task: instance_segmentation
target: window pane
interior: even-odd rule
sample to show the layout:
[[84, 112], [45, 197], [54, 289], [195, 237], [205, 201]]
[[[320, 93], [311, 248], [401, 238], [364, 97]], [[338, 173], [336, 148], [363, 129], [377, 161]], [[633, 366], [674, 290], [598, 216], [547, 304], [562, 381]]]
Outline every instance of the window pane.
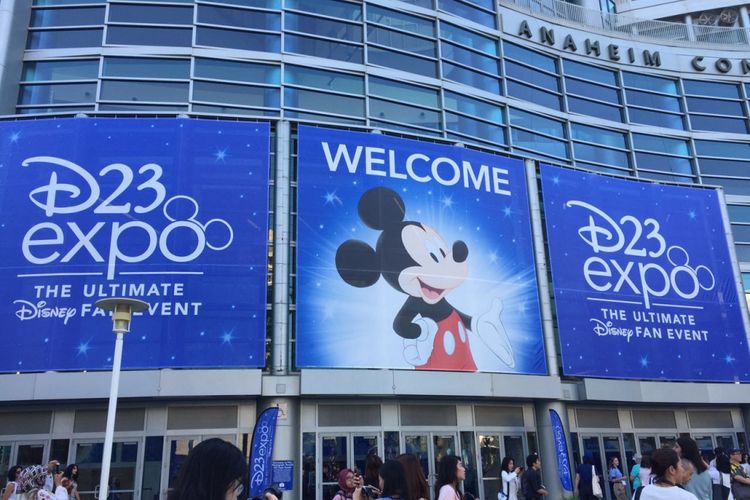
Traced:
[[285, 65], [284, 82], [288, 84], [292, 84], [317, 88], [325, 90], [330, 90], [364, 95], [364, 77], [325, 70], [321, 70], [290, 65]]
[[374, 98], [370, 98], [370, 116], [377, 119], [386, 120], [410, 124], [412, 125], [437, 129], [442, 129], [441, 124], [440, 113], [406, 105], [389, 102]]
[[619, 94], [618, 90], [585, 82], [571, 78], [566, 78], [566, 88], [569, 93], [577, 94], [583, 96], [608, 102], [618, 104], [620, 103]]
[[363, 51], [362, 47], [349, 44], [335, 42], [296, 35], [285, 34], [285, 51], [319, 57], [350, 62], [363, 63]]
[[81, 111], [83, 112], [96, 110], [93, 103], [89, 106], [64, 106], [48, 108], [35, 107], [31, 108], [17, 108], [16, 112], [25, 115], [47, 113], [69, 113]]
[[646, 169], [683, 174], [692, 175], [693, 172], [690, 160], [686, 158], [670, 157], [653, 154], [636, 152], [636, 160], [639, 169]]
[[477, 137], [498, 144], [506, 144], [504, 127], [492, 125], [484, 122], [467, 117], [446, 112], [446, 124], [448, 129], [460, 133]]
[[345, 40], [359, 42], [363, 42], [363, 31], [360, 24], [349, 23], [333, 20], [293, 13], [285, 13], [285, 30], [295, 31], [328, 37], [339, 40]]
[[441, 56], [445, 59], [450, 59], [475, 69], [480, 70], [496, 75], [501, 74], [499, 61], [497, 59], [445, 42], [441, 42]]
[[627, 153], [611, 149], [598, 147], [579, 143], [573, 143], [574, 155], [576, 159], [580, 159], [586, 161], [609, 164], [623, 168], [629, 168], [629, 158]]
[[146, 24], [176, 24], [193, 25], [193, 7], [163, 6], [125, 5], [112, 3], [109, 8], [109, 22], [116, 22]]
[[502, 107], [498, 105], [489, 103], [445, 90], [445, 109], [452, 110], [472, 115], [491, 121], [498, 124], [505, 124]]
[[734, 84], [711, 82], [692, 80], [683, 80], [683, 84], [686, 94], [700, 95], [718, 97], [724, 97], [736, 99], [741, 98], [738, 86]]
[[392, 68], [431, 77], [437, 77], [437, 63], [433, 61], [374, 47], [369, 45], [368, 50], [368, 63]]
[[73, 26], [100, 25], [104, 25], [104, 7], [93, 7], [89, 8], [75, 8], [53, 9], [32, 9], [30, 27], [50, 27]]
[[533, 69], [523, 65], [506, 60], [505, 63], [506, 75], [522, 82], [538, 86], [554, 92], [559, 92], [558, 78], [542, 72]]
[[619, 132], [573, 123], [572, 125], [572, 133], [573, 139], [576, 139], [608, 146], [612, 146], [625, 149], [627, 146], [625, 134]]
[[616, 73], [612, 71], [601, 68], [564, 59], [563, 62], [564, 70], [565, 74], [578, 77], [586, 80], [590, 80], [610, 85], [617, 86]]
[[271, 65], [211, 59], [195, 58], [195, 77], [203, 78], [220, 79], [257, 83], [280, 84], [280, 67]]
[[198, 27], [196, 35], [196, 44], [199, 45], [232, 48], [257, 51], [272, 52], [278, 52], [280, 49], [280, 36], [273, 34], [268, 34], [203, 27]]
[[192, 46], [192, 28], [175, 28], [155, 27], [151, 28], [110, 26], [107, 33], [107, 44], [132, 45], [181, 46]]
[[444, 61], [442, 65], [443, 69], [443, 77], [448, 80], [451, 80], [496, 94], [502, 95], [502, 90], [500, 80], [489, 76], [485, 74], [476, 72]]
[[71, 48], [88, 47], [97, 47], [101, 46], [103, 29], [99, 28], [97, 29], [69, 30], [41, 31], [30, 31], [28, 36], [27, 49]]
[[396, 100], [435, 108], [439, 108], [439, 94], [437, 90], [424, 88], [372, 76], [369, 78], [369, 94], [375, 95]]
[[367, 16], [367, 21], [417, 34], [433, 37], [435, 36], [435, 27], [433, 21], [419, 17], [405, 14], [380, 7], [376, 5], [368, 5]]
[[108, 76], [149, 78], [163, 78], [186, 79], [190, 78], [190, 60], [185, 60], [142, 58], [118, 58], [108, 57], [104, 59], [103, 75]]
[[360, 21], [362, 20], [362, 11], [361, 4], [352, 3], [338, 0], [286, 0], [285, 7], [291, 9], [307, 11], [345, 19]]
[[106, 0], [33, 0], [32, 5], [37, 6], [47, 6], [60, 5], [83, 4], [102, 4]]
[[626, 90], [626, 97], [629, 104], [658, 109], [675, 112], [681, 112], [682, 110], [680, 105], [679, 98], [632, 90]]
[[511, 125], [521, 126], [528, 129], [565, 139], [564, 126], [562, 123], [543, 117], [522, 111], [514, 108], [509, 109]]
[[686, 156], [690, 154], [689, 149], [688, 142], [684, 140], [663, 137], [661, 136], [653, 136], [641, 134], [633, 134], [634, 148], [643, 150], [659, 152], [671, 154], [684, 155]]
[[597, 117], [617, 122], [622, 122], [622, 108], [613, 105], [609, 105], [597, 102], [575, 97], [568, 95], [568, 107], [571, 112]]
[[636, 73], [624, 72], [622, 73], [625, 86], [640, 88], [659, 92], [674, 95], [679, 95], [677, 84], [676, 80], [665, 79]]
[[195, 81], [193, 85], [193, 100], [197, 101], [222, 103], [247, 106], [268, 107], [279, 107], [279, 89], [275, 88], [259, 87], [255, 87], [240, 85]]
[[750, 159], [750, 143], [736, 143], [716, 141], [694, 140], [696, 151], [698, 155], [713, 156], [729, 158], [739, 158]]
[[22, 85], [18, 103], [21, 104], [62, 104], [94, 102], [96, 94], [96, 83], [79, 83], [74, 84], [59, 84], [37, 85]]
[[566, 143], [526, 131], [512, 128], [511, 133], [513, 142], [513, 146], [543, 153], [563, 158], [567, 158], [568, 156]]
[[331, 116], [320, 114], [296, 111], [294, 110], [284, 110], [284, 116], [287, 118], [296, 118], [302, 120], [311, 120], [317, 123], [340, 123], [358, 125], [365, 125], [365, 119], [346, 118], [339, 116]]
[[481, 10], [477, 8], [461, 2], [457, 0], [439, 0], [439, 9], [448, 12], [477, 23], [494, 29], [496, 26], [495, 19], [495, 15]]
[[90, 60], [48, 61], [28, 62], [24, 63], [22, 81], [69, 80], [94, 79], [98, 77], [99, 67], [99, 59], [92, 59]]
[[433, 58], [437, 57], [437, 49], [436, 42], [413, 36], [407, 34], [386, 29], [371, 25], [367, 28], [368, 43], [383, 45], [404, 51], [412, 52], [421, 55]]
[[741, 161], [733, 160], [710, 159], [706, 158], [699, 158], [698, 163], [702, 174], [721, 175], [744, 177], [750, 177], [750, 163]]
[[[727, 205], [729, 217], [731, 221], [741, 222], [745, 222], [750, 223], [750, 206], [746, 205]], [[750, 290], [749, 286], [750, 284], [750, 274], [743, 273], [743, 282], [745, 282], [745, 289]]]
[[449, 23], [441, 22], [440, 26], [441, 38], [455, 42], [478, 50], [492, 56], [498, 56], [498, 52], [497, 41], [493, 39], [465, 29], [457, 27]]
[[[271, 9], [281, 9], [280, 0], [220, 0], [221, 3], [225, 4], [229, 4], [250, 7], [262, 8]], [[190, 4], [196, 0], [183, 0]]]
[[738, 133], [742, 134], [747, 133], [747, 128], [746, 121], [741, 118], [733, 118], [719, 117], [700, 115], [690, 115], [691, 125], [694, 130], [701, 130], [721, 132]]
[[663, 127], [684, 130], [683, 120], [681, 115], [677, 115], [660, 112], [646, 110], [633, 108], [629, 108], [628, 111], [631, 122], [647, 124]]
[[735, 241], [750, 242], [750, 225], [744, 225], [732, 224], [731, 228]]
[[204, 5], [200, 5], [198, 9], [198, 23], [204, 23], [238, 27], [252, 29], [263, 29], [272, 31], [276, 31], [280, 30], [280, 14], [251, 10], [216, 7], [211, 7]]
[[124, 81], [103, 81], [101, 88], [101, 99], [106, 100], [129, 101], [170, 102], [188, 102], [189, 83], [167, 82], [146, 82]]
[[503, 42], [503, 48], [505, 57], [517, 60], [545, 70], [552, 73], [557, 73], [555, 59], [508, 42]]
[[215, 114], [225, 114], [268, 117], [278, 117], [281, 113], [277, 110], [242, 108], [234, 107], [213, 105], [215, 106], [200, 104], [192, 104], [192, 111], [198, 113], [196, 112]]
[[339, 95], [329, 94], [321, 92], [298, 89], [286, 88], [284, 92], [285, 106], [323, 112], [364, 117], [365, 109], [365, 100], [362, 98], [346, 97]]
[[[727, 194], [734, 195], [750, 196], [750, 180], [727, 178], [712, 177], [708, 178], [704, 178], [704, 183], [706, 184], [722, 186]], [[747, 253], [739, 260], [750, 261], [750, 246], [748, 246], [746, 251]]]
[[711, 99], [691, 97], [686, 98], [688, 110], [692, 112], [696, 112], [714, 114], [732, 115], [741, 117], [744, 116], [744, 107], [741, 101], [732, 101]]
[[693, 178], [684, 176], [657, 173], [653, 172], [639, 171], [639, 177], [641, 178], [654, 180], [659, 181], [677, 182], [684, 183], [693, 183], [695, 182]]

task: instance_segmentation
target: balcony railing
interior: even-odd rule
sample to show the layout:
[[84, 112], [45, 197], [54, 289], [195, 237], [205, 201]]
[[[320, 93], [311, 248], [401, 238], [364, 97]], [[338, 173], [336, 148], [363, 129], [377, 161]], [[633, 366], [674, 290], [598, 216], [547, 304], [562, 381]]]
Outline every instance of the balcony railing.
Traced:
[[747, 32], [744, 28], [692, 25], [654, 20], [649, 20], [623, 15], [603, 12], [598, 10], [586, 8], [560, 0], [499, 0], [500, 4], [541, 17], [568, 24], [576, 25], [590, 30], [636, 40], [646, 40], [675, 45], [698, 46], [721, 48], [747, 49], [750, 45]]

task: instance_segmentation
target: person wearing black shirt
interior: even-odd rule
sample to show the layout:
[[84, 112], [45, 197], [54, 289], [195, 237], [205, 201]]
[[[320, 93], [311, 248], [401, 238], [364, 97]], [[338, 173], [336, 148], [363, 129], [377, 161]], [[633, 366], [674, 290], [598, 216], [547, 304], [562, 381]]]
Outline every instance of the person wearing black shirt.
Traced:
[[542, 483], [540, 470], [541, 466], [541, 462], [537, 454], [532, 454], [527, 457], [526, 462], [528, 469], [523, 475], [522, 478], [523, 490], [526, 500], [541, 500], [548, 495], [548, 492]]

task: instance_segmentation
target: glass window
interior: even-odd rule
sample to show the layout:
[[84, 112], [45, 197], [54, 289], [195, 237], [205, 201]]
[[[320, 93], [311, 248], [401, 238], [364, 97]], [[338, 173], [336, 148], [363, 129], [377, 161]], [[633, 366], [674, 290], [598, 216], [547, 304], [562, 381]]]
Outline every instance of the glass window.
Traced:
[[[726, 194], [734, 195], [750, 196], [750, 180], [734, 178], [710, 177], [704, 177], [704, 184], [723, 186]], [[750, 246], [747, 246], [743, 257], [737, 256], [743, 261], [750, 261]]]
[[296, 35], [286, 34], [284, 39], [285, 41], [285, 51], [290, 52], [325, 58], [350, 62], [359, 63], [363, 63], [363, 48], [360, 46], [307, 37]]
[[345, 118], [341, 116], [336, 116], [305, 112], [302, 112], [294, 110], [284, 109], [284, 116], [288, 118], [295, 118], [301, 120], [306, 120], [313, 121], [317, 123], [338, 123], [358, 125], [365, 125], [365, 119]]
[[563, 123], [544, 117], [519, 110], [514, 108], [509, 108], [510, 118], [510, 124], [516, 126], [521, 126], [527, 129], [532, 130], [564, 139], [565, 135]]
[[181, 60], [173, 59], [137, 58], [105, 57], [104, 61], [103, 70], [103, 76], [144, 78], [187, 79], [190, 77], [190, 60], [186, 59]]
[[[727, 205], [728, 212], [730, 220], [734, 222], [743, 222], [750, 223], [750, 205]], [[745, 289], [750, 291], [750, 273], [743, 273], [743, 281], [745, 284]]]
[[280, 67], [272, 65], [212, 59], [195, 58], [194, 77], [201, 78], [217, 79], [256, 83], [280, 84]]
[[457, 0], [439, 0], [439, 9], [490, 28], [496, 28], [495, 14], [487, 12], [471, 5]]
[[679, 94], [676, 80], [674, 80], [650, 76], [638, 73], [622, 72], [624, 82], [625, 86], [650, 90], [667, 94], [678, 96]]
[[686, 94], [701, 95], [715, 97], [723, 97], [735, 99], [741, 98], [738, 86], [734, 84], [711, 82], [695, 80], [683, 80], [684, 89]]
[[624, 133], [614, 131], [575, 123], [572, 123], [571, 126], [573, 139], [595, 143], [603, 145], [627, 149], [626, 137]]
[[745, 119], [741, 118], [732, 118], [690, 114], [690, 118], [692, 129], [696, 130], [700, 130], [735, 133], [744, 134], [748, 131]]
[[100, 25], [104, 25], [104, 7], [91, 7], [87, 8], [39, 9], [32, 10], [30, 24], [31, 27], [50, 27], [73, 26]]
[[107, 44], [120, 45], [144, 45], [167, 46], [192, 46], [192, 28], [141, 27], [109, 26], [107, 33]]
[[694, 142], [696, 149], [698, 155], [712, 156], [728, 158], [739, 158], [750, 159], [750, 143], [736, 143], [716, 141], [696, 140]]
[[685, 140], [669, 138], [661, 136], [655, 136], [640, 134], [633, 134], [633, 140], [635, 149], [687, 156], [690, 154], [689, 150], [688, 141]]
[[633, 108], [629, 108], [628, 111], [631, 123], [640, 123], [669, 128], [684, 130], [683, 116], [669, 113]]
[[407, 3], [415, 5], [429, 9], [434, 9], [433, 1], [431, 0], [403, 0]]
[[605, 104], [599, 102], [567, 95], [569, 112], [592, 116], [616, 122], [622, 122], [622, 107]]
[[632, 90], [626, 90], [626, 97], [629, 104], [675, 112], [680, 113], [682, 110], [680, 103], [679, 98], [657, 94]]
[[436, 42], [400, 32], [378, 27], [373, 25], [368, 25], [367, 31], [368, 43], [382, 45], [432, 58], [437, 57], [437, 47]]
[[441, 38], [478, 50], [492, 56], [498, 57], [498, 45], [496, 40], [462, 28], [453, 25], [445, 22], [441, 22], [440, 27]]
[[702, 174], [717, 175], [723, 175], [743, 177], [750, 177], [750, 162], [725, 159], [703, 158], [699, 158], [698, 163]]
[[415, 126], [437, 129], [441, 129], [441, 120], [440, 113], [422, 108], [386, 101], [371, 97], [369, 103], [369, 113], [372, 118], [409, 124]]
[[639, 171], [639, 177], [645, 179], [649, 179], [657, 181], [663, 181], [685, 183], [694, 183], [694, 178], [690, 177], [668, 174], [644, 171]]
[[363, 42], [363, 30], [361, 24], [350, 23], [300, 14], [290, 13], [285, 13], [285, 30], [302, 32], [336, 39], [357, 42]]
[[240, 115], [260, 117], [278, 117], [280, 114], [279, 110], [243, 108], [227, 106], [196, 104], [191, 105], [192, 112], [199, 113], [222, 114]]
[[71, 84], [21, 85], [18, 104], [24, 105], [47, 104], [67, 104], [92, 102], [95, 100], [97, 83], [74, 83]]
[[360, 95], [364, 95], [364, 76], [353, 75], [325, 70], [314, 69], [291, 65], [286, 65], [284, 72], [284, 83], [318, 88], [320, 89], [351, 93]]
[[280, 105], [280, 92], [278, 88], [256, 87], [223, 83], [219, 83], [199, 81], [193, 82], [193, 101], [212, 102], [233, 105], [263, 107], [274, 107], [278, 108]]
[[436, 61], [420, 58], [413, 56], [371, 46], [368, 46], [368, 63], [370, 64], [383, 66], [431, 77], [437, 77], [437, 65]]
[[514, 62], [507, 60], [505, 62], [506, 76], [514, 78], [519, 81], [529, 84], [535, 85], [554, 92], [559, 92], [558, 78], [554, 76]]
[[280, 14], [277, 13], [243, 9], [236, 9], [203, 5], [198, 5], [198, 22], [203, 23], [252, 29], [262, 29], [272, 31], [280, 31]]
[[618, 104], [620, 103], [619, 94], [618, 90], [570, 78], [566, 78], [566, 86], [567, 92], [591, 98]]
[[503, 48], [505, 57], [528, 64], [552, 73], [557, 73], [556, 63], [554, 58], [533, 51], [508, 42], [503, 42]]
[[445, 59], [450, 59], [467, 66], [471, 68], [497, 75], [501, 74], [500, 64], [498, 59], [481, 54], [477, 52], [460, 47], [446, 42], [441, 42], [441, 57]]
[[687, 158], [673, 157], [647, 153], [636, 152], [636, 161], [639, 169], [646, 169], [683, 174], [692, 175], [693, 171], [692, 167], [691, 160]]
[[490, 124], [476, 119], [448, 112], [446, 112], [446, 123], [447, 129], [459, 133], [475, 137], [497, 144], [507, 144], [504, 127]]
[[543, 90], [528, 86], [512, 80], [507, 80], [506, 85], [507, 85], [508, 95], [523, 100], [541, 105], [553, 109], [560, 109], [560, 96]]
[[437, 90], [425, 88], [372, 76], [369, 77], [369, 93], [374, 95], [391, 99], [398, 101], [412, 103], [418, 105], [435, 108], [439, 108], [439, 94]]
[[[281, 9], [280, 0], [218, 0], [224, 4], [229, 4], [250, 7], [272, 9]], [[194, 2], [196, 0], [181, 0], [190, 3]]]
[[688, 97], [686, 98], [688, 110], [691, 112], [695, 112], [736, 116], [740, 117], [744, 116], [744, 107], [742, 101], [735, 101], [711, 99], [692, 97]]
[[172, 24], [193, 25], [193, 7], [163, 6], [129, 5], [112, 3], [109, 7], [109, 22], [133, 23], [142, 24]]
[[573, 143], [573, 149], [576, 160], [581, 160], [607, 164], [617, 166], [621, 168], [629, 168], [630, 163], [628, 154], [622, 151], [579, 143]]
[[514, 148], [521, 148], [561, 158], [568, 158], [567, 143], [533, 133], [528, 131], [511, 128], [511, 134]]
[[127, 81], [114, 81], [104, 80], [101, 86], [101, 100], [130, 101], [165, 102], [188, 102], [189, 84], [176, 82], [149, 82]]
[[735, 241], [750, 242], [750, 225], [731, 224], [731, 228]]
[[374, 22], [388, 27], [406, 31], [416, 34], [431, 37], [435, 37], [435, 26], [433, 21], [419, 17], [401, 13], [372, 4], [368, 5], [367, 14], [367, 18], [368, 22]]
[[60, 5], [83, 4], [101, 4], [105, 2], [105, 0], [33, 0], [32, 5], [37, 6], [49, 6]]
[[88, 106], [77, 105], [75, 106], [59, 106], [47, 108], [37, 107], [20, 107], [15, 111], [20, 114], [26, 115], [48, 113], [64, 113], [66, 114], [74, 112], [79, 112], [94, 111], [95, 107], [93, 103]]
[[88, 60], [48, 61], [33, 61], [25, 62], [23, 68], [22, 81], [28, 81], [72, 80], [95, 79], [98, 77], [99, 69], [99, 59], [90, 59]]
[[280, 52], [280, 37], [275, 34], [269, 34], [245, 31], [204, 27], [197, 27], [196, 34], [196, 44], [205, 46], [233, 48], [256, 51], [271, 52]]
[[286, 0], [285, 5], [286, 8], [316, 13], [350, 20], [362, 21], [362, 8], [360, 4], [337, 0]]
[[591, 65], [579, 63], [571, 60], [563, 59], [563, 65], [565, 74], [583, 79], [585, 80], [594, 81], [608, 85], [617, 86], [617, 80], [615, 72]]
[[38, 49], [65, 48], [96, 47], [101, 46], [103, 29], [98, 27], [97, 29], [65, 30], [43, 31], [30, 31], [28, 35], [27, 45], [27, 49], [31, 50]]
[[300, 89], [284, 88], [284, 101], [286, 106], [300, 109], [353, 116], [364, 117], [365, 111], [365, 101], [363, 98], [349, 97], [322, 92]]
[[473, 71], [463, 67], [452, 64], [444, 60], [442, 64], [443, 72], [443, 78], [449, 80], [455, 81], [470, 86], [498, 95], [502, 95], [501, 83], [499, 78], [491, 77], [486, 74]]
[[446, 109], [455, 111], [479, 117], [486, 120], [499, 124], [505, 124], [503, 109], [500, 105], [490, 103], [462, 95], [446, 90], [444, 97]]

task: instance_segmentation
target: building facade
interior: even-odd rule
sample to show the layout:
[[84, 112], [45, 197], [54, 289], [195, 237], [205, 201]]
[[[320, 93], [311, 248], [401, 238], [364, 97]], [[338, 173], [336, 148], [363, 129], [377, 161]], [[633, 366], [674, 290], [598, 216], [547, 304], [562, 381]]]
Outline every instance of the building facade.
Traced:
[[[538, 299], [542, 323], [538, 332], [545, 374], [406, 370], [380, 366], [300, 366], [298, 311], [306, 292], [298, 286], [299, 182], [300, 129], [305, 126], [360, 132], [524, 160], [523, 173], [531, 186], [543, 163], [636, 180], [722, 188], [732, 249], [727, 272], [750, 288], [750, 54], [746, 37], [729, 41], [678, 35], [671, 40], [633, 25], [610, 25], [597, 20], [577, 20], [558, 4], [453, 0], [140, 0], [0, 0], [0, 109], [5, 123], [30, 121], [155, 118], [268, 124], [270, 134], [268, 192], [267, 287], [264, 340], [266, 360], [255, 367], [220, 366], [190, 367], [157, 366], [123, 372], [112, 465], [113, 487], [123, 499], [164, 499], [188, 450], [203, 438], [221, 436], [247, 451], [257, 413], [274, 404], [281, 408], [274, 459], [295, 461], [291, 499], [329, 500], [337, 489], [335, 473], [345, 465], [363, 469], [366, 455], [373, 450], [389, 458], [405, 452], [417, 453], [432, 485], [439, 456], [460, 454], [468, 468], [465, 489], [491, 500], [498, 491], [499, 462], [506, 454], [519, 459], [538, 451], [553, 498], [562, 497], [548, 410], [557, 410], [567, 428], [572, 461], [591, 451], [602, 469], [615, 454], [631, 466], [634, 453], [646, 453], [688, 434], [705, 450], [747, 446], [750, 399], [744, 380], [678, 382], [650, 377], [609, 378], [569, 375], [561, 358], [538, 197], [529, 189]], [[92, 369], [56, 371], [30, 370], [20, 366], [0, 376], [0, 473], [14, 463], [40, 463], [52, 458], [81, 466], [80, 496], [96, 499], [109, 383], [109, 372]], [[17, 322], [3, 318], [3, 343], [13, 350]], [[732, 333], [746, 338], [747, 310], [743, 305], [744, 331]], [[3, 212], [6, 221], [20, 214]]]

